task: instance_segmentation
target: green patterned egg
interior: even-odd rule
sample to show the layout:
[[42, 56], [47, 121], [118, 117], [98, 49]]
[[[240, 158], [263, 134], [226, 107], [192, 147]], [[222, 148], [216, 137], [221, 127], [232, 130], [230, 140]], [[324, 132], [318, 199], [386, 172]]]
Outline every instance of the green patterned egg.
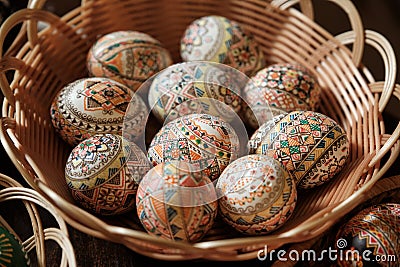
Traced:
[[263, 132], [258, 131], [251, 139], [249, 144], [250, 148], [258, 154], [262, 154], [267, 155], [276, 159], [282, 163], [295, 179], [299, 188], [311, 188], [322, 184], [328, 181], [341, 171], [345, 164], [349, 155], [350, 146], [347, 134], [339, 124], [327, 116], [318, 112], [308, 111], [295, 111], [288, 114], [279, 116], [273, 123], [267, 122], [267, 127], [262, 126]]

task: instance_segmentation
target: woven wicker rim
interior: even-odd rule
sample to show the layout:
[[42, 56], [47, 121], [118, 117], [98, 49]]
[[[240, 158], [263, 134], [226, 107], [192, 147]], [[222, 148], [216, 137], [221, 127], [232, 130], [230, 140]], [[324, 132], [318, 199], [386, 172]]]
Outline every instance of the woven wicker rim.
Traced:
[[[93, 40], [99, 28], [107, 26], [108, 31], [127, 28], [123, 23], [110, 26], [105, 18], [104, 24], [90, 24], [91, 16], [100, 16], [108, 4], [125, 9], [133, 8], [134, 1], [121, 3], [117, 1], [86, 1], [60, 19], [50, 13], [38, 10], [24, 10], [15, 14], [4, 23], [0, 31], [0, 42], [4, 41], [8, 31], [19, 22], [45, 21], [50, 24], [50, 28], [39, 33], [31, 26], [26, 28], [28, 42], [14, 43], [15, 49], [7, 52], [0, 62], [1, 70], [0, 85], [6, 97], [3, 106], [3, 116], [11, 117], [2, 120], [0, 132], [3, 144], [19, 170], [28, 182], [54, 203], [63, 218], [74, 227], [86, 233], [111, 241], [121, 243], [133, 250], [152, 257], [168, 260], [199, 258], [218, 260], [242, 260], [256, 257], [258, 250], [267, 244], [272, 249], [291, 242], [302, 242], [316, 237], [328, 229], [337, 220], [368, 198], [368, 194], [397, 157], [400, 149], [400, 124], [391, 135], [386, 134], [381, 113], [392, 95], [400, 99], [400, 87], [395, 85], [396, 65], [393, 49], [383, 36], [375, 32], [363, 29], [356, 10], [350, 1], [342, 0], [331, 1], [343, 8], [349, 16], [353, 30], [340, 35], [336, 39], [303, 14], [313, 17], [311, 1], [300, 1], [304, 14], [294, 9], [281, 10], [263, 1], [253, 0], [241, 1], [231, 0], [232, 16], [251, 30], [271, 61], [296, 61], [308, 67], [319, 79], [321, 86], [325, 88], [322, 101], [333, 105], [323, 105], [322, 112], [330, 115], [336, 120], [342, 122], [351, 139], [351, 160], [347, 169], [332, 183], [322, 188], [320, 193], [302, 199], [310, 205], [301, 205], [296, 212], [300, 215], [308, 214], [313, 216], [293, 221], [272, 235], [257, 237], [219, 238], [190, 245], [156, 238], [143, 232], [110, 224], [91, 215], [74, 205], [59, 180], [49, 177], [62, 175], [62, 171], [46, 165], [41, 159], [53, 151], [65, 151], [65, 145], [54, 141], [56, 137], [30, 121], [44, 123], [39, 114], [46, 114], [41, 101], [50, 98], [54, 91], [41, 91], [36, 103], [25, 97], [32, 89], [39, 90], [32, 81], [54, 88], [76, 77], [82, 69], [78, 67], [79, 61], [70, 59], [65, 63], [68, 67], [63, 73], [57, 72], [60, 62], [52, 62], [55, 73], [51, 73], [40, 61], [49, 60], [43, 57], [35, 61], [35, 56], [41, 48], [50, 54], [80, 56], [76, 50], [85, 49], [88, 45], [86, 39]], [[381, 54], [385, 67], [385, 78], [383, 82], [376, 82], [372, 74], [359, 62], [364, 50], [364, 43], [373, 46]], [[42, 37], [53, 33], [62, 33], [64, 43], [54, 46]], [[283, 28], [275, 34], [258, 29], [268, 23]], [[178, 4], [190, 3], [198, 16], [208, 11], [199, 10], [204, 7], [191, 2], [177, 0]], [[11, 84], [5, 80], [4, 70], [18, 69]], [[299, 29], [310, 36], [303, 45], [297, 42]], [[272, 1], [274, 5], [289, 7], [299, 1]], [[58, 166], [62, 166], [64, 158], [56, 153], [51, 161]], [[163, 36], [144, 22], [138, 26]], [[284, 51], [288, 46], [299, 53], [288, 54]], [[54, 78], [47, 80], [37, 72], [44, 72]], [[168, 6], [164, 6], [166, 14], [175, 14]], [[352, 53], [344, 44], [353, 43]], [[166, 40], [164, 44], [172, 46], [173, 42]], [[32, 115], [28, 107], [38, 112]], [[36, 1], [38, 8], [44, 1]], [[254, 15], [255, 10], [264, 12]], [[152, 4], [143, 0], [143, 5]], [[381, 159], [388, 154], [388, 160]], [[71, 30], [73, 24], [76, 31]]]

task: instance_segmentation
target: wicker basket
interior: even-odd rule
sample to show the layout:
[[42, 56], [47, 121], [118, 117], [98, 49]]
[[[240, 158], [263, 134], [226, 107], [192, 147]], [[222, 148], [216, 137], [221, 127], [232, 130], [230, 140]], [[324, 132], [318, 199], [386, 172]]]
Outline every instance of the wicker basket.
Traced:
[[[20, 22], [32, 22], [26, 24], [26, 34], [22, 33], [9, 51], [1, 57], [0, 66], [1, 71], [0, 84], [6, 98], [3, 104], [3, 116], [8, 117], [1, 121], [1, 140], [6, 150], [27, 182], [54, 203], [63, 218], [74, 227], [81, 231], [96, 237], [123, 244], [135, 251], [151, 257], [167, 260], [179, 260], [199, 258], [218, 260], [243, 260], [257, 257], [257, 252], [266, 245], [271, 249], [290, 243], [303, 242], [317, 237], [355, 207], [368, 199], [368, 194], [398, 156], [400, 149], [400, 124], [391, 135], [386, 133], [382, 113], [392, 94], [400, 99], [400, 86], [395, 85], [396, 61], [391, 45], [378, 33], [364, 29], [356, 9], [349, 0], [330, 0], [344, 9], [349, 16], [353, 30], [334, 37], [313, 21], [313, 7], [310, 0], [300, 0], [301, 11], [291, 7], [296, 1], [230, 0], [85, 0], [80, 6], [60, 18], [43, 10], [23, 10], [14, 14], [3, 24], [0, 34], [0, 45], [10, 29]], [[171, 53], [175, 61], [179, 62], [179, 40], [186, 26], [197, 17], [210, 14], [219, 14], [240, 22], [254, 35], [270, 63], [283, 62], [297, 62], [310, 69], [317, 78], [322, 88], [322, 104], [320, 110], [340, 123], [348, 134], [351, 145], [350, 160], [345, 169], [331, 182], [306, 195], [301, 195], [293, 217], [288, 223], [271, 235], [255, 237], [245, 237], [234, 234], [218, 223], [201, 243], [189, 244], [165, 240], [150, 236], [143, 231], [133, 216], [120, 217], [108, 219], [93, 216], [74, 204], [64, 179], [64, 164], [71, 149], [56, 134], [50, 122], [49, 107], [52, 99], [58, 90], [70, 81], [86, 76], [85, 63], [87, 51], [98, 36], [112, 31], [131, 29], [145, 32], [160, 40]], [[365, 44], [373, 46], [382, 56], [386, 70], [384, 82], [377, 82], [367, 68], [360, 64]], [[43, 21], [51, 26], [37, 33], [35, 21]], [[16, 70], [11, 82], [7, 81], [5, 74], [6, 70]], [[32, 7], [39, 7], [43, 1], [33, 1]], [[352, 44], [351, 51], [347, 45]]]
[[[19, 183], [6, 175], [0, 174], [0, 185], [2, 190], [0, 190], [0, 201], [4, 206], [3, 202], [19, 200], [22, 201], [31, 221], [33, 236], [22, 242], [23, 247], [28, 253], [36, 249], [36, 261], [38, 266], [46, 266], [46, 250], [45, 241], [52, 240], [56, 242], [62, 249], [62, 254], [60, 262], [60, 266], [76, 266], [74, 250], [68, 237], [67, 227], [63, 218], [59, 216], [52, 204], [47, 201], [44, 197], [34, 190], [22, 187]], [[44, 228], [40, 216], [38, 209], [38, 207], [45, 209], [47, 213], [53, 216], [57, 223], [57, 227], [52, 227]], [[7, 228], [12, 233], [16, 236], [18, 236], [6, 221], [0, 216], [0, 223]], [[55, 266], [53, 262], [51, 266]]]

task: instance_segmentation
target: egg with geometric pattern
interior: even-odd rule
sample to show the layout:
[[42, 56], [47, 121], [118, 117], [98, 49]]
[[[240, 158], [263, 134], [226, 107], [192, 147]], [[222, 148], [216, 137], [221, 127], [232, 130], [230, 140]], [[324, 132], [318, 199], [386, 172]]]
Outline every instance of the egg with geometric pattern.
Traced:
[[227, 66], [220, 64], [205, 62], [185, 62], [172, 65], [156, 75], [150, 86], [148, 94], [148, 102], [152, 112], [160, 122], [170, 121], [184, 115], [196, 113], [205, 113], [215, 115], [223, 116], [226, 121], [231, 120], [235, 112], [239, 112], [242, 104], [240, 93], [242, 86], [235, 78], [237, 71]]
[[345, 267], [356, 266], [399, 266], [400, 252], [400, 204], [396, 203], [382, 203], [366, 208], [358, 213], [341, 227], [336, 236], [335, 248], [338, 252], [337, 262], [339, 266]]
[[161, 163], [150, 170], [140, 182], [137, 194], [136, 203], [138, 216], [145, 230], [151, 235], [167, 239], [178, 241], [185, 241], [193, 243], [201, 240], [212, 227], [217, 214], [218, 208], [217, 197], [214, 186], [209, 177], [202, 171], [193, 170], [190, 164], [182, 161], [174, 161]]
[[292, 215], [296, 205], [297, 197], [297, 193], [295, 180], [287, 171], [280, 162], [268, 156], [256, 154], [252, 154], [240, 158], [231, 163], [224, 171], [218, 180], [216, 187], [218, 193], [220, 197], [219, 202], [220, 214], [224, 221], [238, 231], [245, 234], [252, 235], [258, 235], [267, 234], [281, 227]]
[[135, 91], [139, 88], [141, 84], [153, 75], [172, 64], [172, 59], [170, 53], [164, 48], [160, 42], [147, 34], [135, 31], [116, 31], [105, 35], [99, 38], [92, 46], [87, 55], [87, 66], [90, 76], [105, 77], [112, 79], [121, 83]]
[[305, 68], [299, 64], [277, 63], [269, 66], [257, 72], [248, 83], [243, 90], [243, 95], [249, 108], [246, 109], [250, 109], [255, 113], [258, 123], [254, 120], [253, 116], [249, 110], [244, 111], [246, 118], [254, 129], [265, 122], [269, 114], [273, 116], [287, 112], [303, 110], [309, 110], [313, 111], [317, 109], [320, 101], [320, 87], [313, 75]]
[[[340, 125], [332, 119], [325, 115], [314, 111], [295, 111], [276, 119], [271, 127], [266, 127], [265, 132], [257, 134], [250, 139], [249, 144], [252, 150], [259, 154], [267, 155], [281, 162], [293, 177], [295, 178], [298, 188], [312, 188], [323, 184], [330, 180], [341, 171], [345, 164], [349, 155], [349, 141], [346, 133]], [[251, 141], [262, 136], [260, 140]]]
[[0, 266], [9, 267], [22, 267], [31, 265], [27, 253], [22, 244], [6, 227], [0, 224]]
[[154, 166], [162, 162], [178, 160], [187, 162], [199, 171], [203, 171], [212, 181], [216, 180], [229, 163], [238, 157], [239, 149], [239, 139], [233, 127], [218, 117], [206, 114], [192, 114], [180, 117], [164, 125], [154, 137], [148, 149], [148, 157]]
[[242, 25], [225, 17], [213, 15], [201, 17], [195, 20], [187, 27], [181, 39], [181, 56], [184, 61], [209, 61], [226, 64], [240, 71], [249, 76], [253, 75], [256, 71], [262, 68], [265, 64], [264, 56], [262, 51], [251, 33], [244, 29]]
[[[58, 133], [64, 141], [73, 146], [95, 134], [109, 133], [122, 135], [122, 128], [129, 130], [124, 133], [125, 136], [129, 135], [130, 139], [135, 140], [141, 136], [144, 131], [147, 114], [147, 108], [143, 100], [129, 88], [122, 84], [107, 78], [92, 77], [80, 79], [70, 83], [60, 90], [53, 100], [50, 110], [50, 114], [52, 123]], [[126, 111], [129, 104], [130, 110], [129, 115], [126, 120]]]
[[138, 184], [143, 177], [150, 169], [151, 165], [143, 151], [136, 144], [127, 141], [124, 137], [113, 134], [97, 134], [81, 142], [73, 149], [68, 158], [65, 168], [65, 175], [67, 184], [74, 199], [84, 208], [92, 212], [102, 215], [116, 215], [128, 212], [135, 208], [135, 200]]

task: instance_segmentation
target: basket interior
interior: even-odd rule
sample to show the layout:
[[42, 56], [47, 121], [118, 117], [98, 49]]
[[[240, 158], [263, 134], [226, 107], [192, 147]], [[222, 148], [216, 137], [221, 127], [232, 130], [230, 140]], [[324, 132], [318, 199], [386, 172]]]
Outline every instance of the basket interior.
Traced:
[[[164, 0], [156, 1], [148, 0], [128, 1], [112, 0], [100, 1], [86, 1], [85, 5], [68, 13], [57, 23], [42, 31], [39, 35], [38, 42], [31, 47], [29, 43], [25, 44], [16, 55], [27, 64], [26, 70], [16, 72], [11, 84], [16, 97], [15, 109], [8, 106], [4, 110], [7, 116], [17, 119], [15, 135], [40, 172], [39, 177], [52, 189], [62, 197], [73, 203], [64, 178], [64, 168], [67, 157], [72, 149], [59, 138], [51, 124], [49, 110], [52, 99], [63, 86], [76, 79], [87, 76], [85, 61], [87, 53], [92, 43], [101, 35], [118, 30], [135, 30], [147, 33], [159, 40], [171, 53], [175, 62], [180, 62], [179, 49], [180, 40], [187, 25], [198, 17], [214, 14], [225, 16], [240, 23], [253, 34], [263, 51], [268, 64], [280, 62], [297, 62], [308, 68], [317, 77], [322, 89], [322, 101], [320, 110], [341, 124], [348, 134], [351, 146], [349, 163], [343, 171], [329, 183], [309, 191], [300, 193], [294, 216], [278, 232], [283, 232], [305, 222], [314, 214], [349, 197], [356, 189], [371, 178], [379, 166], [374, 167], [363, 173], [363, 169], [368, 163], [371, 153], [380, 148], [380, 137], [384, 130], [381, 115], [377, 119], [372, 114], [376, 113], [377, 99], [370, 91], [365, 80], [351, 60], [351, 53], [327, 32], [297, 11], [286, 11], [274, 8], [265, 1], [251, 0], [221, 0], [217, 1], [205, 0]], [[219, 239], [233, 235], [229, 229], [218, 224], [208, 235], [207, 239]], [[139, 230], [139, 225], [127, 215], [126, 219], [107, 219], [108, 223], [126, 223]]]

